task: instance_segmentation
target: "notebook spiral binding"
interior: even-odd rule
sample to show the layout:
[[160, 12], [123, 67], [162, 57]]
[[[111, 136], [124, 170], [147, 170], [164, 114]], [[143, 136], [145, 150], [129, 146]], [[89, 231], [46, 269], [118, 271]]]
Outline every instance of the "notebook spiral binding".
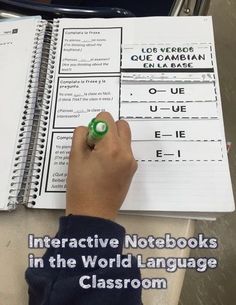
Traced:
[[8, 199], [8, 209], [11, 210], [15, 209], [17, 204], [25, 204], [31, 207], [35, 205], [35, 200], [38, 196], [39, 188], [40, 174], [42, 170], [42, 162], [45, 151], [45, 141], [49, 120], [50, 105], [51, 101], [55, 62], [56, 48], [58, 37], [59, 20], [55, 19], [54, 21], [40, 21], [37, 27], [34, 42], [34, 47], [32, 59], [30, 67], [30, 71], [26, 97], [25, 101], [20, 129], [14, 161], [14, 167], [12, 172], [10, 192]]

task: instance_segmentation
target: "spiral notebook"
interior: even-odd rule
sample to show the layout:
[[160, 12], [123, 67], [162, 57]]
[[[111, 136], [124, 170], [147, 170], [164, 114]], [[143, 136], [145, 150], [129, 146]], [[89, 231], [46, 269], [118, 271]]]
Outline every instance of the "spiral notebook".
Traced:
[[212, 218], [223, 212], [234, 211], [234, 202], [227, 156], [213, 33], [212, 21], [210, 17], [161, 17], [98, 19], [56, 19], [52, 21], [46, 21], [38, 17], [6, 21], [0, 23], [0, 134], [1, 140], [0, 163], [0, 210], [14, 210], [20, 203], [30, 208], [65, 209], [66, 176], [73, 129], [79, 125], [85, 125], [101, 111], [109, 111], [115, 119], [125, 119], [129, 122], [132, 133], [132, 148], [138, 163], [138, 168], [122, 208], [123, 213], [185, 217]]

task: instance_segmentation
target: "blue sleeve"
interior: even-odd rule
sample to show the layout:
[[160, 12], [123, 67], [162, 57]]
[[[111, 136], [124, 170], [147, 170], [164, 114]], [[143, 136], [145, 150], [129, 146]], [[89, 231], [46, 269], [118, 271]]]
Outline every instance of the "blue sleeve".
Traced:
[[[44, 263], [44, 268], [28, 268], [26, 271], [26, 279], [29, 286], [29, 305], [102, 305], [141, 305], [141, 288], [134, 288], [130, 285], [123, 285], [125, 279], [131, 280], [136, 279], [141, 280], [140, 271], [136, 264], [136, 260], [132, 255], [130, 268], [114, 266], [102, 267], [97, 265], [85, 268], [81, 258], [88, 255], [99, 258], [115, 258], [120, 255], [123, 258], [128, 258], [122, 254], [122, 248], [125, 235], [125, 231], [123, 227], [111, 221], [96, 217], [82, 216], [68, 216], [60, 218], [59, 230], [56, 237], [60, 239], [65, 238], [69, 239], [73, 238], [77, 240], [91, 236], [93, 238], [95, 234], [100, 238], [104, 239], [106, 238], [110, 239], [114, 238], [120, 241], [118, 248], [106, 247], [85, 247], [87, 248], [78, 247], [52, 248], [48, 249], [43, 257]], [[52, 256], [56, 257], [58, 255], [65, 259], [74, 258], [77, 263], [76, 268], [51, 268], [48, 262], [48, 258]], [[98, 288], [97, 282], [101, 283]], [[81, 283], [81, 278], [85, 279]], [[86, 289], [81, 286], [86, 285]], [[111, 287], [116, 285], [117, 287]]]

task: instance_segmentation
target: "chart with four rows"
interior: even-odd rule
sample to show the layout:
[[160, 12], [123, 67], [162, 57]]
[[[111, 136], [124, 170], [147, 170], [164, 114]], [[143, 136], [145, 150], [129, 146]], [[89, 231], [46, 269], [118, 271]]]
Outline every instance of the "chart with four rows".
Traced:
[[[223, 157], [222, 146], [222, 136], [219, 121], [219, 103], [217, 99], [217, 91], [213, 64], [210, 59], [203, 68], [196, 67], [188, 69], [154, 69], [124, 68], [121, 77], [121, 88], [120, 117], [128, 121], [131, 127], [134, 153], [138, 161], [147, 162], [163, 162], [206, 161], [222, 161]], [[200, 47], [209, 52], [209, 58], [212, 58], [212, 50], [209, 45], [205, 45]]]

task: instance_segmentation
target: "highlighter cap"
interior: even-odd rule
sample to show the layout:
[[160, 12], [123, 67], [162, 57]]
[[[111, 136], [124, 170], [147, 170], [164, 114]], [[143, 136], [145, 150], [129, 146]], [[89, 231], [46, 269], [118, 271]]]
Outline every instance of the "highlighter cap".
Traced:
[[103, 137], [107, 132], [108, 130], [108, 126], [106, 122], [101, 120], [96, 120], [95, 118], [93, 119], [92, 119], [88, 126], [89, 130], [89, 136], [95, 139], [99, 139]]

